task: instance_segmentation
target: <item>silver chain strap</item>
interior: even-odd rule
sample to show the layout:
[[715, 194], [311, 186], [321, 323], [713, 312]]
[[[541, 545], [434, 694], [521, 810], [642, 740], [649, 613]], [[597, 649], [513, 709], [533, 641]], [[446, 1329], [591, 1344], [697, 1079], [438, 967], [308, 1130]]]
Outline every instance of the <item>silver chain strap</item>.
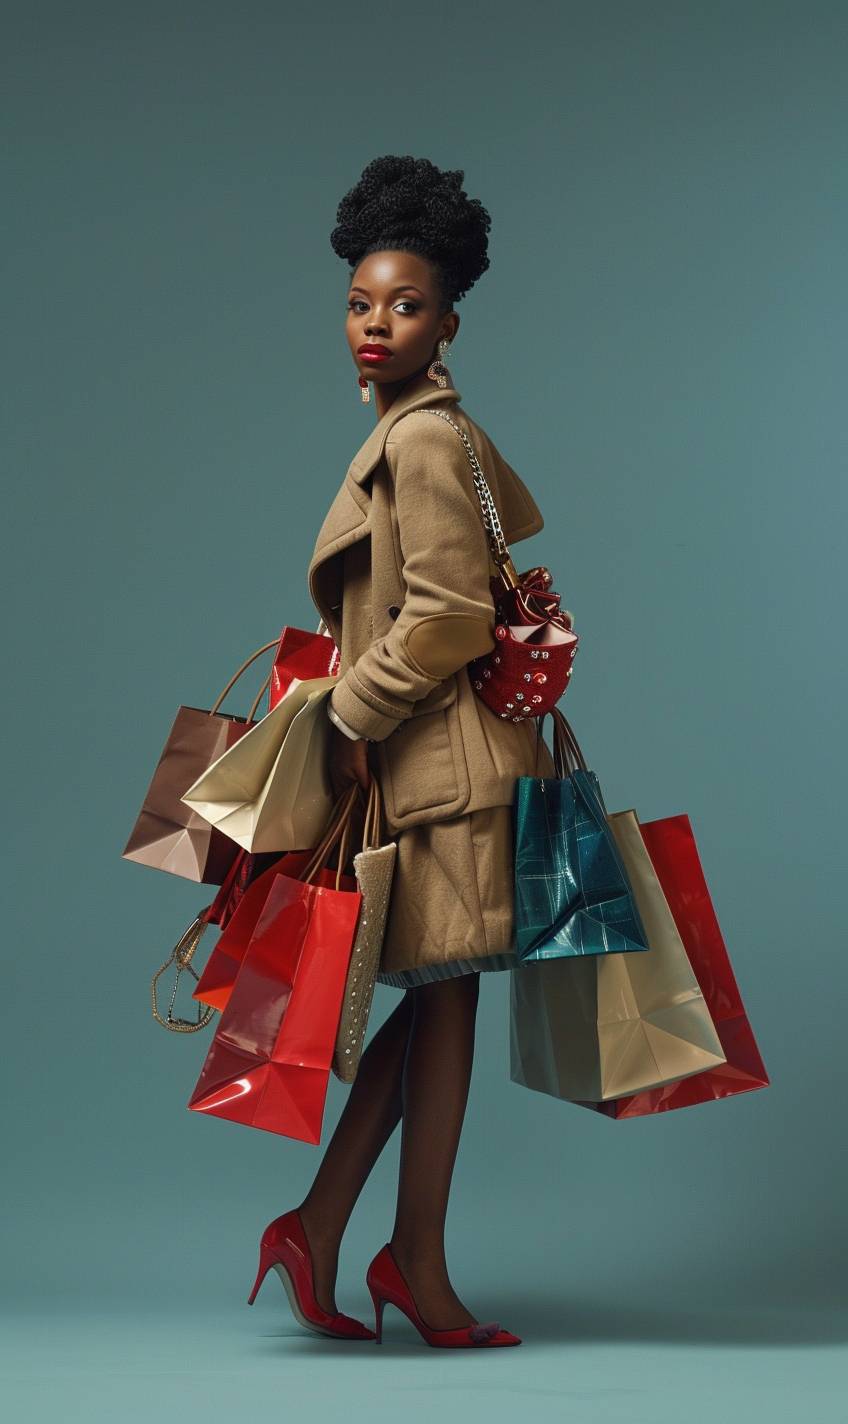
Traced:
[[444, 420], [454, 428], [461, 438], [471, 465], [475, 487], [477, 491], [481, 506], [484, 526], [487, 532], [493, 556], [499, 566], [509, 557], [509, 553], [494, 500], [480, 463], [466, 434], [460, 427], [445, 411], [428, 406], [409, 413], [417, 413], [434, 415]]

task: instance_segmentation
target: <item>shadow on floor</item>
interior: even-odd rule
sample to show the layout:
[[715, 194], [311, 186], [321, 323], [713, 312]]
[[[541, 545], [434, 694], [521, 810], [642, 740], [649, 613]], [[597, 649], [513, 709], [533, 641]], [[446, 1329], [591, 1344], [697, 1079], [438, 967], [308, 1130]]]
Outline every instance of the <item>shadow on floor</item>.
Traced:
[[[671, 1305], [667, 1308], [628, 1307], [596, 1300], [511, 1295], [501, 1318], [503, 1325], [521, 1335], [524, 1344], [601, 1344], [612, 1343], [656, 1345], [767, 1347], [834, 1347], [848, 1342], [848, 1310], [821, 1307], [725, 1308], [715, 1305], [700, 1310]], [[370, 1342], [335, 1342], [310, 1335], [293, 1323], [260, 1335], [257, 1339], [265, 1343], [299, 1340], [311, 1352], [321, 1354], [343, 1350], [347, 1357], [368, 1356], [381, 1349]], [[429, 1348], [402, 1315], [387, 1308], [384, 1323], [384, 1345], [394, 1353], [401, 1349], [416, 1353]], [[359, 1316], [371, 1323], [371, 1316], [365, 1311]]]

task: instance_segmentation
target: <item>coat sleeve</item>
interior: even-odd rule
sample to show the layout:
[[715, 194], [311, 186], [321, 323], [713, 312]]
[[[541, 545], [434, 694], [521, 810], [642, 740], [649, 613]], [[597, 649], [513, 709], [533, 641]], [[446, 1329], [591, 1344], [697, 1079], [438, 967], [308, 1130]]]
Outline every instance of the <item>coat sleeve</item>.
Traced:
[[347, 725], [339, 716], [333, 707], [330, 699], [328, 699], [326, 705], [327, 714], [331, 722], [350, 739], [359, 740], [359, 734]]
[[385, 446], [386, 460], [393, 483], [405, 594], [401, 610], [388, 634], [375, 640], [339, 679], [330, 699], [334, 711], [363, 738], [380, 742], [412, 715], [414, 704], [453, 673], [494, 646], [495, 611], [489, 584], [489, 546], [470, 466], [460, 438], [447, 424], [410, 413], [395, 424]]

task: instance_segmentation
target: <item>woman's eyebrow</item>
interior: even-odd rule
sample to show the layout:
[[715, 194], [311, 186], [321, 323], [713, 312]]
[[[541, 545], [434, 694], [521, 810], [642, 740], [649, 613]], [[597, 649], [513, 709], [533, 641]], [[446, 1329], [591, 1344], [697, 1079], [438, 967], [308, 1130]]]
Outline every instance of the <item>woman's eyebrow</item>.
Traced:
[[[422, 291], [413, 284], [402, 284], [391, 289], [391, 295], [406, 290], [412, 290], [417, 292], [422, 296], [426, 295]], [[365, 295], [371, 295], [366, 288], [357, 285], [350, 288], [351, 292], [356, 291], [361, 292]]]

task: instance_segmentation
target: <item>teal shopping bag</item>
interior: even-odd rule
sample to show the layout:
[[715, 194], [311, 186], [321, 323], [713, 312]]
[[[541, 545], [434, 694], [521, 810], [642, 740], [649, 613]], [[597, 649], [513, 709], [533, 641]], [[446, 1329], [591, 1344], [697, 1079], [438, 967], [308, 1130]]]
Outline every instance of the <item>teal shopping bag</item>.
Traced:
[[521, 962], [594, 954], [648, 950], [647, 936], [617, 844], [606, 819], [606, 810], [597, 776], [587, 766], [571, 726], [556, 706], [551, 713], [554, 723], [554, 759], [556, 774], [552, 777], [517, 777], [515, 797], [515, 846], [514, 873], [516, 946]]

